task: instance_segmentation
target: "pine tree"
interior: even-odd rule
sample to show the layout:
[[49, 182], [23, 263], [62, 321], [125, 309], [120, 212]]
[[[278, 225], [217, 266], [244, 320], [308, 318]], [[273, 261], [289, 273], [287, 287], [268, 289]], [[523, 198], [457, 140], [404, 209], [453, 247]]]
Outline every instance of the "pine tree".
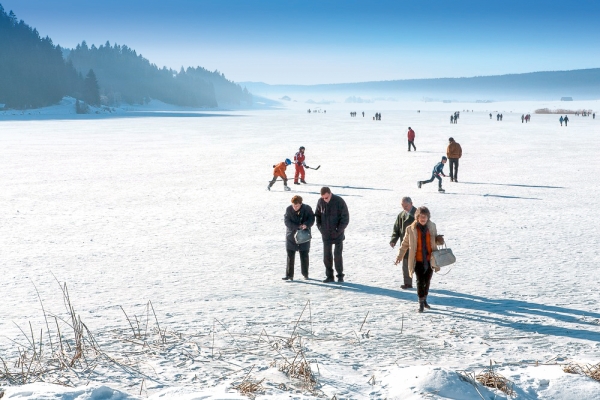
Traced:
[[100, 105], [100, 95], [98, 82], [95, 74], [93, 70], [94, 69], [90, 69], [85, 79], [84, 83], [83, 94], [83, 98], [85, 102], [91, 105], [98, 106]]

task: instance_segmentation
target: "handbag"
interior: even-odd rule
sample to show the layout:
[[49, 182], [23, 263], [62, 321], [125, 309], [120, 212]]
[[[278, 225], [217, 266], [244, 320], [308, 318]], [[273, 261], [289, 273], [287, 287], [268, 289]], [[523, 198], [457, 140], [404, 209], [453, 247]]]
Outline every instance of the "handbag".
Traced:
[[446, 248], [444, 244], [444, 248], [439, 249], [432, 252], [433, 263], [437, 267], [442, 267], [450, 265], [456, 262], [456, 258], [450, 248]]
[[310, 232], [307, 228], [303, 230], [297, 230], [294, 236], [296, 243], [299, 245], [310, 241], [312, 237]]

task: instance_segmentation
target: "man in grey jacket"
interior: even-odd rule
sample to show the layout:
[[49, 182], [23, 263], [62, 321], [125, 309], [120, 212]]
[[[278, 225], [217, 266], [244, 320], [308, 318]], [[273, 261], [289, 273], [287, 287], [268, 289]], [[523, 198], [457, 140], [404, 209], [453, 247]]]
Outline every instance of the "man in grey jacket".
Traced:
[[[398, 215], [394, 225], [390, 245], [393, 249], [397, 242], [403, 240], [407, 227], [415, 221], [414, 217], [416, 209], [413, 205], [411, 197], [402, 197], [401, 204], [403, 211]], [[401, 287], [403, 289], [412, 289], [412, 279], [409, 274], [408, 265], [408, 251], [402, 261], [402, 267], [404, 283]]]

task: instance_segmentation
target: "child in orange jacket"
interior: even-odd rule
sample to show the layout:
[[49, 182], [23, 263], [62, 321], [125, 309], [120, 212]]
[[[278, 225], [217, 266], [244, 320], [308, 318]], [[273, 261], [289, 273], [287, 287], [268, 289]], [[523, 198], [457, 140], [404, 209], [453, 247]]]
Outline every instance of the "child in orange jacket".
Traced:
[[291, 164], [291, 160], [287, 159], [284, 159], [286, 160], [273, 166], [274, 168], [273, 174], [273, 178], [269, 183], [268, 187], [267, 188], [269, 191], [276, 181], [278, 177], [281, 177], [283, 181], [284, 185], [284, 189], [287, 191], [291, 190], [290, 189], [287, 185], [287, 181], [286, 170], [287, 166]]

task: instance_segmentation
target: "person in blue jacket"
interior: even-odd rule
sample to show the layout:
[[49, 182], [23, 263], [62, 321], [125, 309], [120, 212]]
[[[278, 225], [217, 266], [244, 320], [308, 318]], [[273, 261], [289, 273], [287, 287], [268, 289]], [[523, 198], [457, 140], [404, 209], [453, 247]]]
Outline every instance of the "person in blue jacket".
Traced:
[[432, 175], [430, 179], [426, 181], [418, 181], [418, 188], [421, 188], [422, 184], [430, 183], [434, 181], [434, 179], [438, 179], [438, 192], [446, 192], [442, 187], [442, 176], [447, 177], [443, 172], [443, 168], [447, 161], [447, 157], [443, 156], [440, 162], [433, 167]]

